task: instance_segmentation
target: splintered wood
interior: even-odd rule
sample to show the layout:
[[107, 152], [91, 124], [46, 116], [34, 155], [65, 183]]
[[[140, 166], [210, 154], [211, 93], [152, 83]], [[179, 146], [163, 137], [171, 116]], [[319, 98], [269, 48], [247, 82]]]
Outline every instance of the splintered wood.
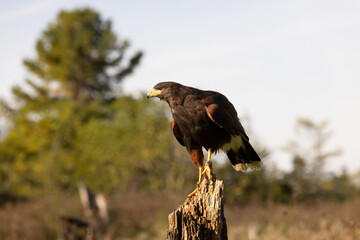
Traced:
[[210, 180], [206, 177], [202, 182], [197, 193], [189, 199], [186, 200], [183, 205], [179, 206], [176, 210], [169, 215], [169, 229], [167, 233], [167, 240], [227, 240], [227, 231], [226, 220], [224, 216], [224, 209], [223, 198], [224, 186], [222, 181], [215, 180], [212, 176]]

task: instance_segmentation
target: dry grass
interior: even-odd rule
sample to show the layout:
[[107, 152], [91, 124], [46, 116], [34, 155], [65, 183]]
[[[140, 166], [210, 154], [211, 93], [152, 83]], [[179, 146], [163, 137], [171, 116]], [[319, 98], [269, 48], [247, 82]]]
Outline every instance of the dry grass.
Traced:
[[292, 205], [270, 204], [253, 204], [245, 207], [237, 206], [228, 206], [226, 210], [228, 225], [229, 239], [247, 239], [272, 240], [293, 239], [291, 240], [304, 239], [314, 240], [325, 239], [336, 239], [349, 240], [360, 239], [360, 214], [359, 209], [360, 203], [360, 199], [357, 199], [342, 203], [319, 202], [311, 204], [298, 204]]
[[0, 240], [7, 239], [11, 240], [24, 239], [57, 239], [61, 232], [60, 225], [60, 216], [65, 215], [72, 215], [76, 216], [82, 213], [81, 207], [74, 198], [68, 197], [64, 197], [59, 201], [51, 197], [51, 198], [44, 200], [45, 199], [40, 199], [28, 202], [20, 202], [15, 205], [13, 204], [7, 204], [0, 207]]
[[[295, 204], [291, 205], [254, 203], [246, 206], [230, 205], [225, 206], [225, 215], [227, 219], [229, 240], [249, 239], [254, 240], [311, 239], [338, 239], [351, 240], [360, 239], [360, 198], [342, 203], [318, 202], [311, 204]], [[109, 200], [112, 223], [108, 232], [110, 239], [142, 240], [149, 239], [165, 239], [167, 227], [167, 215], [185, 200], [183, 196], [173, 196], [162, 193], [120, 193]], [[36, 201], [19, 203], [17, 205], [9, 204], [0, 208], [0, 240], [14, 240], [25, 239], [29, 240], [42, 239], [59, 239], [61, 233], [59, 216], [64, 215], [76, 217], [83, 219], [82, 210], [77, 195], [54, 196], [49, 199], [40, 199]]]

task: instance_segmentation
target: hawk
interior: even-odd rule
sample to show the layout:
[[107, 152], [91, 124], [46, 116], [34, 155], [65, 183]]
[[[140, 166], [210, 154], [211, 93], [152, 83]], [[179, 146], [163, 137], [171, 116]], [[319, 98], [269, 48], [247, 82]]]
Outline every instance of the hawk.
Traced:
[[[175, 137], [180, 144], [186, 147], [192, 161], [199, 169], [199, 184], [206, 171], [211, 171], [211, 164], [207, 165], [204, 171], [202, 170], [204, 159], [202, 148], [205, 148], [208, 152], [208, 161], [210, 162], [211, 153], [215, 153], [220, 150], [226, 153], [235, 170], [240, 171], [245, 171], [249, 169], [261, 169], [261, 159], [249, 142], [249, 138], [240, 122], [233, 104], [222, 94], [214, 91], [205, 91], [191, 87], [185, 86], [175, 82], [162, 82], [155, 85], [151, 91], [147, 94], [147, 98], [156, 97], [167, 102], [171, 110], [173, 119], [170, 122], [171, 129]], [[195, 190], [189, 197], [197, 191]]]

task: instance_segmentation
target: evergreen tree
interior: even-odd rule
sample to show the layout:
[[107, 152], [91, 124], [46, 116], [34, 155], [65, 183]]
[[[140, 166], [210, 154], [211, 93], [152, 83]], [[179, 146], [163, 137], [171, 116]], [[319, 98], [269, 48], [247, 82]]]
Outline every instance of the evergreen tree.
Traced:
[[[116, 95], [114, 85], [121, 82], [124, 78], [130, 74], [139, 63], [143, 53], [138, 52], [131, 56], [127, 63], [123, 63], [126, 58], [125, 54], [129, 47], [129, 43], [127, 40], [119, 41], [112, 29], [111, 21], [102, 19], [99, 13], [89, 8], [84, 8], [71, 11], [61, 11], [58, 15], [55, 21], [50, 23], [47, 28], [42, 33], [36, 44], [37, 57], [34, 59], [28, 59], [24, 60], [24, 64], [30, 72], [36, 75], [41, 82], [41, 87], [35, 85], [31, 80], [27, 83], [33, 88], [37, 90], [37, 94], [45, 94], [45, 90], [50, 91], [52, 97], [72, 99], [90, 99], [102, 97], [111, 97]], [[22, 97], [27, 97], [25, 93], [18, 88], [16, 94]]]
[[[142, 53], [138, 52], [129, 58], [125, 56], [129, 46], [129, 41], [119, 41], [112, 30], [110, 21], [102, 19], [96, 11], [86, 8], [69, 11], [61, 11], [54, 22], [50, 23], [37, 42], [36, 47], [37, 55], [35, 59], [26, 59], [24, 64], [35, 77], [31, 80], [26, 80], [26, 87], [15, 86], [12, 90], [15, 104], [10, 104], [2, 99], [0, 103], [1, 116], [6, 118], [10, 126], [0, 141], [0, 154], [1, 158], [0, 169], [0, 196], [30, 197], [57, 187], [64, 188], [75, 186], [79, 179], [106, 190], [110, 190], [123, 184], [127, 175], [136, 174], [123, 166], [136, 168], [132, 165], [146, 158], [149, 162], [157, 160], [165, 155], [159, 153], [151, 155], [150, 147], [156, 149], [153, 145], [146, 144], [158, 140], [171, 144], [168, 135], [151, 132], [141, 133], [140, 129], [155, 129], [163, 132], [168, 129], [168, 121], [161, 107], [145, 100], [121, 96], [117, 93], [117, 84], [131, 74], [140, 61]], [[135, 151], [136, 144], [143, 144], [143, 149]], [[131, 152], [134, 156], [128, 158]], [[140, 176], [140, 182], [144, 179]]]

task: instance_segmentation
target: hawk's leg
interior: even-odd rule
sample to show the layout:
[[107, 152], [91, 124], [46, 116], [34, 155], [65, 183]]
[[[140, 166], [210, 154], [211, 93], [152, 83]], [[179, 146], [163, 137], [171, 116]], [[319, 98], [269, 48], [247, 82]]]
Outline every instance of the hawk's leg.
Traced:
[[199, 167], [199, 178], [198, 180], [196, 189], [188, 195], [188, 198], [190, 198], [197, 193], [201, 182], [202, 176], [202, 167]]
[[198, 180], [197, 185], [200, 186], [202, 175], [202, 167], [199, 167], [199, 176]]
[[212, 179], [212, 177], [216, 178], [215, 174], [212, 169], [211, 154], [211, 149], [208, 150], [208, 155], [207, 162], [206, 162], [204, 170], [202, 172], [202, 167], [199, 167], [199, 179], [197, 183], [197, 188], [187, 196], [190, 198], [197, 193], [204, 175], [206, 174], [208, 177], [208, 179]]
[[213, 150], [209, 149], [208, 150], [208, 157], [207, 161], [205, 165], [204, 171], [201, 173], [201, 177], [205, 175], [205, 173], [208, 177], [208, 179], [211, 179], [212, 177], [212, 175], [216, 178], [215, 174], [212, 169], [211, 155], [211, 151]]

